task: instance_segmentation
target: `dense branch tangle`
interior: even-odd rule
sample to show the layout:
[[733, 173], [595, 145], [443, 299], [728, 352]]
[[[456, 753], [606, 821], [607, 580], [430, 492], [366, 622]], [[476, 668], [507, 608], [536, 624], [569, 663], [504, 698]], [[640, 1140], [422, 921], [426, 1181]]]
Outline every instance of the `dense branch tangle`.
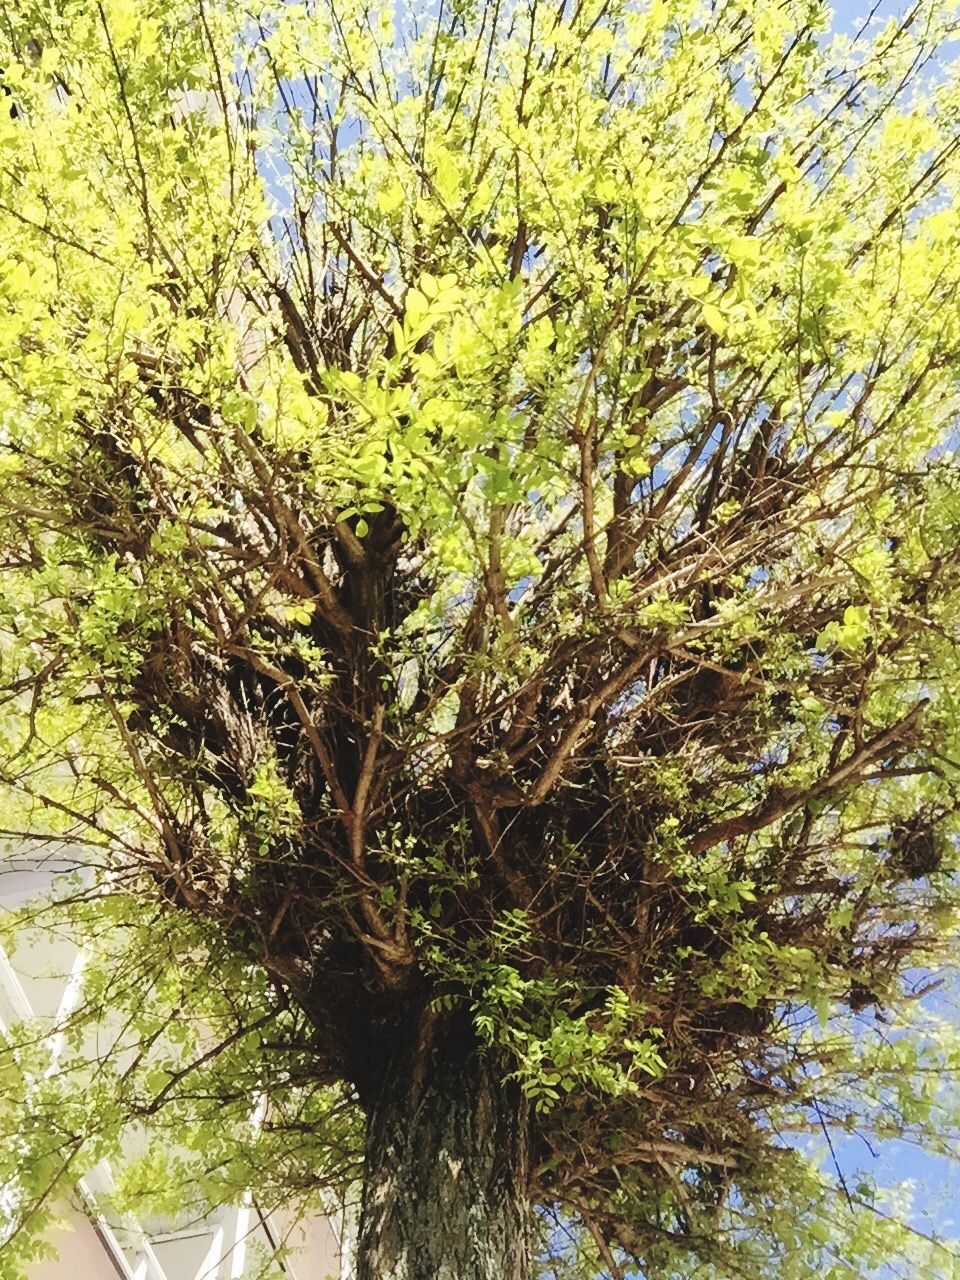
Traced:
[[[34, 12], [5, 19], [16, 116], [3, 124], [5, 226], [19, 228], [2, 335], [6, 674], [15, 712], [9, 784], [70, 769], [86, 786], [72, 818], [133, 830], [142, 892], [215, 922], [310, 1019], [316, 1079], [348, 1082], [369, 1105], [399, 1043], [430, 1047], [449, 1007], [471, 1010], [480, 1034], [505, 1050], [539, 1111], [532, 1122], [534, 1197], [582, 1213], [601, 1244], [651, 1258], [660, 1244], [700, 1238], [737, 1179], [748, 1185], [771, 1107], [812, 1099], [789, 1010], [827, 992], [861, 1010], [891, 996], [898, 968], [926, 945], [951, 797], [958, 513], [949, 444], [957, 350], [955, 215], [938, 207], [957, 175], [950, 90], [939, 126], [897, 97], [945, 36], [948, 20], [923, 7], [871, 46], [826, 50], [817, 4], [775, 6], [490, 6], [454, 11], [418, 35], [371, 9], [263, 15], [259, 28], [221, 7], [160, 6], [131, 27], [109, 7], [68, 28]], [[50, 178], [84, 148], [106, 161], [66, 183]]]

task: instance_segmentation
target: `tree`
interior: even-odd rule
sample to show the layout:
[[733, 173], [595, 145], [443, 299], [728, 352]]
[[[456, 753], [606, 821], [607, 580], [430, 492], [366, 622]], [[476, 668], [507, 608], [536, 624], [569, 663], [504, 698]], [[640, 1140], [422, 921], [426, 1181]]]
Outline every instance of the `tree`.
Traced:
[[[920, 1033], [916, 975], [941, 965], [956, 925], [960, 487], [955, 461], [960, 349], [959, 88], [941, 53], [959, 26], [952, 7], [928, 0], [852, 39], [833, 38], [820, 0], [605, 0], [443, 5], [426, 17], [371, 0], [239, 6], [220, 0], [25, 0], [3, 14], [0, 323], [4, 829], [80, 864], [55, 907], [95, 942], [85, 995], [49, 1072], [49, 1043], [25, 1035], [4, 1054], [4, 1122], [20, 1130], [0, 1159], [12, 1195], [4, 1263], [32, 1255], [58, 1187], [141, 1123], [176, 1135], [130, 1167], [125, 1195], [229, 1195], [252, 1161], [280, 1198], [362, 1180], [358, 1280], [520, 1280], [567, 1235], [552, 1275], [863, 1276], [913, 1240], [865, 1184], [837, 1188], [783, 1133], [880, 1130], [948, 1143], [957, 1102], [940, 1087], [960, 1061], [956, 1035]], [[106, 1049], [104, 1009], [126, 1012]], [[246, 1122], [258, 1097], [267, 1117], [258, 1134]]]

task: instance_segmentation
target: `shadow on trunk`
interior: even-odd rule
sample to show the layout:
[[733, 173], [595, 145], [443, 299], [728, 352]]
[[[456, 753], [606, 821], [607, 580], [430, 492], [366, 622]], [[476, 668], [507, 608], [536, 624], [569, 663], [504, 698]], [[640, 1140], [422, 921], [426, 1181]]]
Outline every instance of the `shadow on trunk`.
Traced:
[[359, 1236], [357, 1280], [528, 1280], [530, 1247], [528, 1188], [528, 1119], [526, 1103], [502, 1061], [479, 1051], [466, 1016], [457, 1016], [433, 1023], [428, 1040], [412, 1050], [399, 1047], [384, 1070], [380, 1087], [368, 1110], [366, 1169]]

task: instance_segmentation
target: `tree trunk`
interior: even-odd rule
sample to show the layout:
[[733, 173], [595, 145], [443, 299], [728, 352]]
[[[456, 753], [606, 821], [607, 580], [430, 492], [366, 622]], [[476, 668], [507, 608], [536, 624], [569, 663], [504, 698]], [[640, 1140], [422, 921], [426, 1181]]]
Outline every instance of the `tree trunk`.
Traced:
[[368, 1110], [365, 1174], [357, 1255], [357, 1280], [528, 1280], [530, 1273], [527, 1110], [519, 1089], [491, 1057], [478, 1051], [470, 1029], [461, 1022], [441, 1022], [434, 1027], [428, 1044], [411, 1053], [396, 1053]]

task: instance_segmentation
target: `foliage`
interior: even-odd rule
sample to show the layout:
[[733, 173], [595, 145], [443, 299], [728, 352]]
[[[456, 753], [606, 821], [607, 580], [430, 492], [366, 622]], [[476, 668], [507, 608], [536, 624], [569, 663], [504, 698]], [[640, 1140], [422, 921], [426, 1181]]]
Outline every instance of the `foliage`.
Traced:
[[[425, 19], [373, 0], [239, 6], [223, 0], [22, 0], [1, 24], [7, 111], [0, 113], [0, 508], [3, 827], [84, 868], [56, 908], [92, 946], [84, 997], [58, 1050], [30, 1028], [7, 1040], [0, 1120], [21, 1136], [0, 1149], [0, 1181], [16, 1188], [0, 1270], [11, 1276], [36, 1247], [59, 1188], [138, 1124], [181, 1141], [180, 1155], [155, 1145], [119, 1188], [128, 1201], [169, 1196], [170, 1166], [198, 1203], [236, 1194], [251, 1168], [276, 1201], [356, 1182], [361, 1119], [393, 1044], [451, 1008], [470, 1007], [480, 1040], [507, 1051], [532, 1107], [533, 1190], [558, 1275], [867, 1276], [900, 1257], [918, 1274], [960, 1275], [954, 1255], [915, 1238], [870, 1188], [845, 1194], [784, 1133], [877, 1129], [931, 1144], [956, 1128], [956, 1029], [925, 1031], [901, 975], [942, 963], [957, 923], [955, 803], [960, 756], [960, 481], [957, 473], [960, 84], [941, 51], [958, 32], [954, 6], [927, 0], [854, 40], [833, 37], [820, 0], [588, 0], [578, 5], [456, 0]], [[127, 1019], [92, 1067], [89, 1040], [108, 1008]], [[550, 1215], [576, 1233], [562, 1250]]]

